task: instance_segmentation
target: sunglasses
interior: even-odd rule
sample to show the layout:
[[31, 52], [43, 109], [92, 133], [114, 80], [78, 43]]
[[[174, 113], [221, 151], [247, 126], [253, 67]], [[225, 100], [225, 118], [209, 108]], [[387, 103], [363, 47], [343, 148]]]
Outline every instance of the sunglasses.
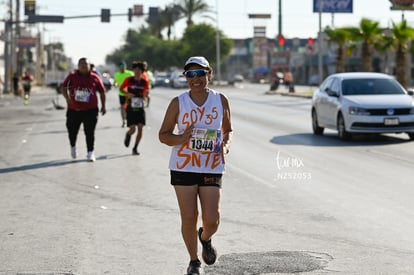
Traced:
[[203, 77], [207, 75], [206, 74], [210, 71], [207, 70], [199, 69], [195, 70], [191, 70], [184, 72], [184, 75], [188, 78], [194, 78], [195, 76], [199, 77]]

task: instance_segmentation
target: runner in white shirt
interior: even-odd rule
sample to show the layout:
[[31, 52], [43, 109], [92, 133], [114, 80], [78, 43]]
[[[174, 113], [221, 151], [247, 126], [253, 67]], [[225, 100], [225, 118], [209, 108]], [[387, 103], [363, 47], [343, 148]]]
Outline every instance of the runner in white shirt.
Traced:
[[[185, 64], [184, 71], [190, 90], [174, 98], [169, 105], [159, 132], [159, 140], [167, 145], [173, 146], [169, 166], [171, 177], [171, 183], [174, 187], [180, 209], [182, 234], [190, 257], [190, 263], [187, 270], [187, 274], [199, 274], [201, 263], [198, 258], [197, 243], [197, 236], [203, 246], [202, 257], [205, 263], [209, 265], [214, 264], [218, 253], [211, 243], [211, 237], [216, 233], [220, 220], [220, 202], [222, 178], [225, 168], [225, 156], [229, 151], [232, 135], [232, 131], [230, 109], [227, 97], [209, 88], [208, 84], [212, 77], [212, 70], [207, 60], [203, 57], [196, 56], [188, 59]], [[197, 198], [200, 202], [202, 215], [202, 226], [197, 230], [198, 213]], [[178, 132], [173, 131], [177, 126]]]

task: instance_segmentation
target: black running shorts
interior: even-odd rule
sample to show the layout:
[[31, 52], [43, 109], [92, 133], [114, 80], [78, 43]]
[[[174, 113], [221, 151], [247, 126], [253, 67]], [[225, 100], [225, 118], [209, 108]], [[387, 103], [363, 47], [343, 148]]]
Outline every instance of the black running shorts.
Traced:
[[145, 126], [146, 122], [145, 112], [143, 108], [139, 108], [139, 109], [135, 111], [131, 110], [127, 110], [126, 112], [127, 120], [127, 126], [137, 125], [141, 124]]
[[222, 184], [222, 178], [223, 174], [200, 173], [187, 172], [183, 172], [171, 170], [170, 172], [171, 178], [171, 185], [190, 186], [194, 185], [198, 185], [199, 187], [214, 186], [221, 188]]
[[123, 95], [119, 95], [119, 101], [122, 108], [125, 107], [123, 105], [125, 104], [126, 100], [126, 96], [125, 95], [121, 96]]

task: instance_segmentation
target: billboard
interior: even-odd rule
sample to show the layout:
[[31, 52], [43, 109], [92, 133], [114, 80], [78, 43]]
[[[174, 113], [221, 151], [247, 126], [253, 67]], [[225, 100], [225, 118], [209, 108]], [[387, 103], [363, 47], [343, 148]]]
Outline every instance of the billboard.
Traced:
[[391, 9], [392, 10], [414, 10], [413, 4], [414, 6], [414, 0], [390, 0], [391, 4], [392, 4]]
[[20, 48], [29, 48], [36, 47], [38, 40], [37, 38], [33, 37], [18, 37], [17, 40], [17, 46]]
[[319, 13], [319, 2], [321, 2], [321, 12], [324, 13], [352, 13], [353, 11], [353, 0], [313, 0], [313, 12], [315, 13]]

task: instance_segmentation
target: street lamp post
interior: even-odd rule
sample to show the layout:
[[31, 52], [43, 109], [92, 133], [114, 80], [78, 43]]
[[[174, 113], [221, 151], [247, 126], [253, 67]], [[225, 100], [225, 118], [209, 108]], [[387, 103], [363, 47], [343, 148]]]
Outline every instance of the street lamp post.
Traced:
[[278, 7], [278, 36], [279, 38], [282, 34], [282, 0], [279, 0]]
[[318, 43], [318, 71], [319, 83], [321, 83], [323, 79], [323, 66], [322, 49], [323, 51], [322, 42], [322, 10], [323, 0], [319, 0], [318, 2], [319, 6], [318, 5], [319, 15], [319, 24]]
[[218, 0], [216, 0], [216, 39], [216, 60], [217, 72], [217, 76], [219, 84], [220, 84], [221, 80], [221, 71], [220, 48], [220, 42], [219, 27], [218, 8]]

